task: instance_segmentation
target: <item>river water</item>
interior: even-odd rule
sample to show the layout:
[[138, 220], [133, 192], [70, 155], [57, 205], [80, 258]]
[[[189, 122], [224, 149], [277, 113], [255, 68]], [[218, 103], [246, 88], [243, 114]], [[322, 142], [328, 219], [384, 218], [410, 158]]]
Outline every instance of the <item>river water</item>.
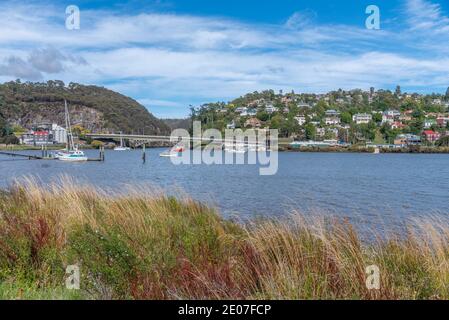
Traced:
[[[271, 176], [260, 176], [258, 165], [174, 165], [169, 158], [158, 157], [164, 149], [147, 149], [147, 160], [144, 164], [141, 159], [141, 151], [118, 152], [106, 151], [106, 162], [68, 163], [57, 161], [21, 160], [0, 155], [0, 187], [7, 187], [14, 179], [24, 176], [36, 176], [45, 183], [62, 175], [73, 176], [82, 181], [116, 190], [124, 189], [126, 185], [145, 184], [162, 188], [172, 194], [179, 194], [180, 190], [194, 198], [211, 204], [218, 207], [223, 215], [244, 218], [259, 216], [283, 217], [296, 210], [306, 214], [314, 214], [335, 215], [347, 217], [354, 221], [364, 221], [379, 218], [383, 221], [394, 221], [399, 224], [410, 218], [418, 218], [436, 214], [447, 216], [449, 200], [449, 154], [388, 154], [336, 153], [279, 153], [278, 173]], [[88, 150], [87, 154], [92, 157], [98, 157], [98, 151]], [[25, 153], [40, 154], [40, 152], [29, 151]]]

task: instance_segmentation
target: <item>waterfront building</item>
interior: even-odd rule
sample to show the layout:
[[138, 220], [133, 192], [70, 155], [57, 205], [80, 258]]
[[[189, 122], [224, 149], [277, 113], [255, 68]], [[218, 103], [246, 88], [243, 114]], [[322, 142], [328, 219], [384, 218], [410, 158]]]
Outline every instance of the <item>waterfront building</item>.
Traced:
[[417, 145], [421, 144], [421, 139], [419, 136], [411, 134], [401, 134], [397, 136], [394, 141], [394, 145], [398, 146]]

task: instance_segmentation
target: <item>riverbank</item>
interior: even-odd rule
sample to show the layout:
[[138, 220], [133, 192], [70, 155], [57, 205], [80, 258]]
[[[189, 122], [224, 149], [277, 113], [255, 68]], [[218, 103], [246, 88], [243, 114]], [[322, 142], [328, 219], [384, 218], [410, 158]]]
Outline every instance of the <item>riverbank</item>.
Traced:
[[[278, 151], [291, 152], [323, 152], [346, 153], [374, 153], [375, 149], [374, 147], [367, 147], [353, 146], [347, 147], [327, 146], [323, 147], [319, 146], [301, 147], [295, 147], [287, 146], [285, 147], [280, 147]], [[433, 154], [445, 154], [449, 153], [449, 147], [440, 147], [418, 146], [412, 146], [414, 147], [402, 148], [379, 148], [379, 153], [410, 153]]]
[[[187, 198], [179, 199], [165, 196], [157, 191], [140, 187], [129, 191], [124, 195], [116, 195], [88, 186], [80, 186], [67, 179], [64, 183], [43, 187], [29, 181], [1, 192], [0, 200], [0, 297], [6, 299], [289, 299], [449, 299], [449, 226], [447, 221], [421, 221], [404, 238], [393, 234], [389, 239], [363, 243], [354, 228], [346, 222], [329, 219], [307, 219], [295, 214], [286, 221], [261, 220], [245, 225], [223, 220], [215, 210]], [[80, 290], [69, 290], [64, 287], [66, 266], [77, 264], [81, 273]], [[366, 288], [366, 266], [377, 265], [380, 271], [380, 290]]]

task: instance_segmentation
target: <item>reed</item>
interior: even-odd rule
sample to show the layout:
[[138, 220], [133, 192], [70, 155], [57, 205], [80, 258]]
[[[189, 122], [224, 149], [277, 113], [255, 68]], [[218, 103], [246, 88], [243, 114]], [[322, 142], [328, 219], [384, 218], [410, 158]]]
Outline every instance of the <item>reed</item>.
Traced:
[[[357, 231], [345, 220], [317, 218], [309, 219], [294, 213], [288, 219], [255, 221], [247, 224], [239, 224], [221, 218], [216, 210], [183, 196], [176, 198], [166, 196], [161, 191], [146, 187], [130, 188], [120, 194], [73, 182], [69, 177], [49, 185], [44, 185], [31, 179], [23, 180], [0, 193], [0, 297], [4, 299], [449, 299], [449, 225], [447, 219], [434, 217], [428, 220], [416, 221], [406, 234], [392, 235], [387, 239], [379, 237], [370, 242], [362, 241]], [[81, 272], [81, 290], [65, 290], [65, 266], [77, 264]], [[381, 283], [379, 290], [367, 290], [365, 268], [370, 265], [379, 266]]]

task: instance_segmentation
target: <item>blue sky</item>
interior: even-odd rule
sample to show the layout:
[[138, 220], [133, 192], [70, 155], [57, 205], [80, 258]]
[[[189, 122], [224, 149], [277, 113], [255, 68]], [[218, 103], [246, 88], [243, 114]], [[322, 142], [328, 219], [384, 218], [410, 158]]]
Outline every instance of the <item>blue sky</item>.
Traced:
[[[45, 81], [51, 79], [101, 85], [133, 97], [158, 117], [182, 117], [188, 114], [189, 106], [214, 101], [227, 101], [248, 92], [267, 89], [301, 92], [324, 92], [335, 89], [368, 88], [372, 86], [391, 90], [399, 83], [404, 91], [425, 93], [445, 91], [449, 84], [449, 2], [429, 0], [342, 0], [338, 1], [312, 0], [257, 1], [253, 0], [106, 1], [102, 0], [38, 1], [15, 1], [0, 2], [0, 82], [20, 78], [24, 81]], [[75, 5], [81, 9], [81, 30], [67, 30], [65, 26], [65, 7]], [[365, 10], [368, 5], [378, 5], [381, 16], [381, 30], [368, 30], [365, 26], [366, 15]]]

